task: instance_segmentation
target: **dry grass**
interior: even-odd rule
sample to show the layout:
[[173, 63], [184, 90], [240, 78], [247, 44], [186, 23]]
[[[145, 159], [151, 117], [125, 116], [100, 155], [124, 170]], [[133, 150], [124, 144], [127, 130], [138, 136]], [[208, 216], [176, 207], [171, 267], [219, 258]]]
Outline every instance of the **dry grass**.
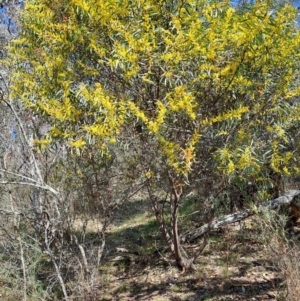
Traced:
[[[90, 266], [91, 273], [86, 279], [75, 260], [70, 269], [76, 275], [66, 283], [73, 301], [134, 301], [138, 300], [145, 301], [201, 301], [248, 300], [298, 301], [300, 293], [300, 257], [297, 243], [292, 244], [284, 237], [280, 235], [282, 227], [257, 217], [249, 219], [242, 223], [233, 224], [222, 230], [211, 234], [209, 243], [196, 263], [197, 270], [187, 274], [182, 274], [174, 265], [174, 261], [166, 249], [160, 248], [163, 244], [153, 217], [148, 208], [140, 201], [126, 204], [114, 224], [109, 228], [104, 259], [99, 266]], [[0, 287], [1, 301], [18, 300], [7, 278], [2, 278], [0, 272]], [[98, 226], [97, 221], [91, 221], [87, 226], [87, 239], [94, 237]], [[133, 253], [117, 258], [121, 254], [116, 251], [117, 247], [125, 248]], [[191, 249], [196, 247], [202, 242], [196, 242], [192, 245], [184, 245], [186, 251], [193, 253]], [[36, 300], [60, 300], [59, 296], [55, 299], [43, 298], [36, 295]], [[76, 226], [82, 227], [81, 220], [76, 220]], [[188, 222], [182, 227], [190, 227], [192, 223]], [[90, 250], [86, 247], [86, 252], [91, 256]], [[90, 248], [98, 246], [91, 244]]]
[[286, 293], [285, 300], [288, 301], [299, 301], [300, 291], [300, 251], [298, 247], [295, 247], [291, 249], [279, 259], [278, 265], [284, 280], [286, 289]]
[[[106, 261], [100, 268], [100, 277], [98, 282], [102, 283], [101, 288], [103, 295], [102, 301], [115, 300], [129, 301], [138, 300], [152, 301], [165, 300], [191, 301], [202, 300], [210, 301], [229, 300], [279, 300], [277, 296], [282, 284], [279, 270], [275, 270], [266, 253], [263, 243], [258, 240], [258, 230], [254, 221], [248, 221], [242, 227], [238, 224], [230, 226], [225, 230], [212, 235], [210, 242], [204, 253], [197, 262], [197, 270], [189, 274], [182, 274], [174, 265], [169, 253], [163, 251], [159, 253], [149, 253], [149, 260], [143, 260], [141, 256], [135, 256], [119, 261], [111, 261], [112, 256], [108, 256]], [[130, 248], [134, 247], [137, 235], [144, 231], [151, 222], [152, 216], [147, 221], [147, 213], [140, 213], [131, 218], [132, 222], [126, 221], [126, 226], [122, 223], [114, 228], [109, 237], [114, 239], [114, 243]], [[155, 243], [149, 236], [147, 243], [151, 245]], [[188, 251], [192, 246], [186, 246]], [[170, 260], [165, 262], [164, 257]], [[134, 232], [132, 227], [136, 227]]]

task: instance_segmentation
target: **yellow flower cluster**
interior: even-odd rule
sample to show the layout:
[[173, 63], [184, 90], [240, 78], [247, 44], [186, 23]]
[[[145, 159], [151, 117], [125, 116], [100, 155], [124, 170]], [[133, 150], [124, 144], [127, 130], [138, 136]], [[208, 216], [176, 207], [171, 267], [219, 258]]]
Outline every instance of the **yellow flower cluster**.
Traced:
[[173, 92], [172, 92], [167, 95], [167, 99], [169, 100], [169, 104], [172, 111], [176, 112], [180, 111], [184, 111], [193, 121], [196, 117], [195, 110], [196, 104], [193, 96], [192, 93], [187, 92], [187, 88], [184, 86], [178, 86], [176, 87], [175, 87]]
[[[180, 174], [188, 174], [196, 158], [196, 150], [202, 131], [210, 131], [219, 138], [233, 142], [234, 146], [226, 146], [217, 152], [220, 168], [228, 174], [248, 168], [258, 169], [254, 149], [250, 147], [252, 134], [244, 123], [250, 115], [256, 117], [247, 124], [260, 129], [268, 134], [272, 142], [288, 142], [287, 130], [300, 119], [300, 106], [295, 104], [288, 121], [281, 104], [300, 94], [300, 87], [293, 83], [299, 57], [300, 32], [294, 29], [293, 19], [297, 14], [291, 5], [282, 6], [274, 14], [270, 9], [269, 1], [256, 1], [248, 12], [236, 12], [229, 0], [219, 1], [186, 0], [181, 3], [150, 0], [81, 0], [59, 1], [40, 0], [28, 2], [21, 19], [23, 29], [18, 39], [12, 43], [8, 64], [13, 66], [11, 85], [12, 97], [20, 98], [26, 106], [45, 116], [52, 127], [46, 140], [41, 140], [40, 144], [45, 145], [55, 138], [65, 138], [73, 148], [81, 148], [90, 142], [87, 137], [96, 136], [101, 142], [101, 147], [107, 143], [115, 143], [121, 130], [137, 118], [142, 122], [150, 135], [161, 146], [160, 153], [164, 154], [169, 165]], [[279, 153], [278, 145], [272, 144], [272, 162], [274, 170], [287, 167], [290, 162], [289, 156]]]
[[242, 117], [242, 115], [250, 111], [248, 106], [244, 106], [237, 109], [232, 109], [228, 112], [224, 113], [212, 118], [206, 118], [206, 119], [202, 121], [202, 125], [209, 126], [207, 125], [212, 125], [212, 124], [221, 122], [226, 121], [230, 119], [236, 119], [240, 120]]

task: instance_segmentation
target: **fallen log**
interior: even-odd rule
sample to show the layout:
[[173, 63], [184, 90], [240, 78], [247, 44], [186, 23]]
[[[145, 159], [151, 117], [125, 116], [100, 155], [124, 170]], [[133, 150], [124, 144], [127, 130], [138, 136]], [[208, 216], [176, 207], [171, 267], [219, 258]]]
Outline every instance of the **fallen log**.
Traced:
[[290, 190], [283, 195], [275, 199], [269, 201], [264, 204], [260, 205], [259, 208], [260, 210], [267, 209], [272, 209], [272, 210], [276, 209], [285, 204], [285, 205], [289, 205], [292, 203], [293, 203], [298, 206], [299, 206], [299, 200], [297, 200], [297, 196], [300, 194], [300, 190]]
[[201, 227], [191, 230], [187, 232], [181, 236], [181, 242], [189, 242], [193, 241], [198, 238], [202, 237], [206, 233], [212, 230], [216, 230], [226, 225], [240, 221], [252, 216], [257, 213], [262, 212], [266, 210], [274, 210], [279, 208], [284, 205], [290, 208], [289, 213], [293, 218], [298, 219], [300, 216], [300, 200], [296, 197], [300, 194], [300, 190], [290, 190], [283, 195], [275, 199], [269, 201], [259, 206], [256, 210], [248, 209], [236, 212], [232, 214], [226, 215], [219, 218], [201, 226]]

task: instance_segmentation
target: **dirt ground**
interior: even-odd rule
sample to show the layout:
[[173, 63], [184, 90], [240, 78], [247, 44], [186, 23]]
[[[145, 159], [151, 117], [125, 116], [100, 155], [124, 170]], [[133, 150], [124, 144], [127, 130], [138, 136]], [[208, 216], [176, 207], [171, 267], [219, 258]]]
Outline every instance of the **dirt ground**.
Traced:
[[[129, 301], [133, 300], [162, 301], [190, 301], [261, 300], [285, 300], [285, 288], [278, 269], [274, 264], [274, 258], [270, 258], [269, 248], [261, 241], [259, 228], [256, 224], [255, 218], [242, 223], [233, 224], [216, 233], [212, 233], [210, 240], [204, 251], [197, 261], [195, 270], [184, 274], [176, 268], [170, 254], [163, 248], [159, 233], [152, 231], [155, 227], [155, 222], [150, 214], [145, 212], [132, 217], [126, 221], [122, 220], [117, 226], [112, 227], [108, 236], [108, 247], [104, 263], [100, 268], [100, 274], [101, 292], [95, 300], [112, 301], [123, 300]], [[201, 241], [184, 247], [188, 253], [199, 245]]]
[[[274, 228], [260, 218], [256, 217], [249, 218], [239, 223], [231, 224], [210, 234], [209, 241], [204, 250], [195, 263], [195, 270], [183, 273], [177, 268], [173, 259], [159, 233], [153, 213], [144, 201], [135, 201], [126, 203], [108, 230], [106, 245], [102, 261], [98, 266], [89, 266], [89, 276], [85, 277], [82, 267], [74, 257], [70, 263], [69, 280], [65, 283], [70, 292], [74, 292], [69, 299], [73, 301], [132, 301], [136, 300], [153, 301], [210, 301], [249, 300], [298, 301], [300, 285], [299, 248], [290, 248], [290, 241], [285, 241], [278, 235], [280, 228]], [[98, 229], [102, 227], [96, 219], [90, 221], [87, 225], [86, 242], [86, 249], [89, 260], [96, 255], [88, 250], [98, 250], [99, 245]], [[201, 218], [190, 220], [191, 212], [196, 212], [192, 201], [186, 208], [181, 207], [180, 218], [180, 233], [201, 226]], [[9, 274], [0, 279], [0, 300], [22, 300], [12, 297], [21, 295], [18, 289], [14, 290], [13, 282], [1, 282], [1, 279], [15, 279]], [[49, 259], [46, 255], [42, 254], [43, 260], [42, 274], [37, 275], [37, 279], [48, 285], [56, 277]], [[186, 252], [191, 255], [203, 243], [200, 239], [190, 244], [183, 245]], [[288, 286], [294, 290], [296, 297], [287, 299]], [[82, 220], [75, 220], [75, 226], [82, 227]], [[33, 297], [27, 301], [47, 300]], [[56, 300], [62, 300], [59, 295]], [[3, 257], [2, 265], [6, 262]], [[291, 235], [296, 236], [294, 231]]]

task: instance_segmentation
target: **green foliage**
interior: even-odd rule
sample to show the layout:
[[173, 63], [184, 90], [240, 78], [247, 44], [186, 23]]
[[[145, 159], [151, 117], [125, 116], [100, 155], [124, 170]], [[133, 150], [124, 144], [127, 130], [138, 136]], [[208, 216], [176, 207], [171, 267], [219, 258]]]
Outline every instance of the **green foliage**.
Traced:
[[296, 11], [290, 4], [278, 6], [272, 1], [257, 1], [252, 5], [235, 10], [229, 1], [174, 0], [170, 2], [149, 0], [77, 0], [69, 1], [29, 0], [21, 18], [22, 32], [10, 49], [10, 63], [13, 70], [11, 82], [12, 96], [21, 99], [26, 105], [47, 118], [52, 127], [44, 139], [35, 142], [44, 145], [55, 139], [67, 140], [72, 147], [79, 148], [85, 147], [96, 135], [99, 149], [105, 152], [110, 145], [116, 143], [125, 128], [141, 124], [143, 132], [158, 144], [157, 154], [166, 158], [167, 166], [186, 178], [192, 169], [202, 164], [203, 152], [214, 153], [213, 160], [219, 172], [231, 177], [237, 175], [242, 178], [260, 177], [267, 161], [274, 171], [289, 175], [298, 172], [298, 143], [292, 136], [292, 131], [299, 120], [299, 105], [295, 98], [300, 91], [295, 82], [298, 76], [299, 33], [295, 25]]

